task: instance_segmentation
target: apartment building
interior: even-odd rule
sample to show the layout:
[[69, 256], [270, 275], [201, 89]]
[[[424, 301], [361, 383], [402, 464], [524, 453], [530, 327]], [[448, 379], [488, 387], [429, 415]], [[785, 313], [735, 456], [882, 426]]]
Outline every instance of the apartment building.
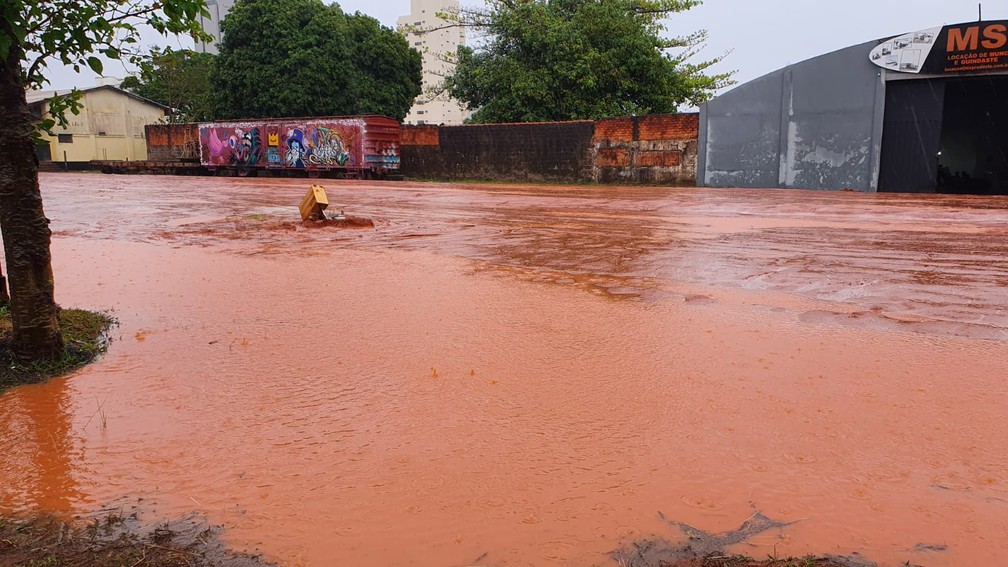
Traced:
[[215, 54], [219, 53], [218, 47], [222, 39], [221, 23], [230, 10], [235, 5], [235, 0], [206, 0], [206, 6], [210, 16], [207, 17], [201, 16], [201, 26], [204, 31], [213, 36], [213, 39], [209, 42], [196, 42], [196, 51]]
[[423, 92], [417, 99], [405, 119], [406, 124], [461, 124], [469, 114], [458, 102], [440, 91], [439, 87], [454, 66], [449, 59], [465, 41], [464, 29], [440, 18], [438, 14], [460, 10], [459, 0], [411, 0], [411, 14], [398, 18], [398, 25], [410, 44], [423, 54]]

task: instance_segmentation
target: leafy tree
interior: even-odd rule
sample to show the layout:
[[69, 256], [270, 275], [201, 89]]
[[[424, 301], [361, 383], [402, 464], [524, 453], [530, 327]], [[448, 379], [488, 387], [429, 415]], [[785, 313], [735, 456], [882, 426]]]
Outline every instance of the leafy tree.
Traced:
[[378, 113], [402, 120], [420, 91], [422, 56], [410, 47], [402, 36], [365, 14], [344, 14], [337, 4], [325, 5], [319, 0], [244, 0], [234, 6], [222, 24], [223, 38], [214, 75], [214, 83], [220, 115], [225, 118], [251, 118]]
[[139, 77], [128, 77], [122, 82], [121, 87], [172, 109], [168, 118], [169, 123], [177, 123], [213, 120], [213, 106], [211, 74], [216, 55], [188, 50], [173, 51], [169, 48], [151, 50], [141, 63]]
[[33, 147], [37, 127], [50, 128], [58, 121], [65, 124], [62, 112], [79, 108], [79, 94], [50, 102], [50, 111], [55, 116], [37, 124], [33, 120], [26, 102], [26, 89], [40, 87], [46, 83], [43, 73], [48, 62], [56, 59], [77, 69], [87, 66], [99, 73], [103, 70], [100, 55], [119, 60], [138, 39], [137, 24], [148, 24], [160, 33], [186, 33], [202, 35], [198, 17], [204, 8], [203, 0], [4, 0], [0, 5], [0, 221], [10, 287], [10, 310], [12, 321], [12, 350], [18, 356], [29, 360], [55, 357], [63, 347], [57, 316], [51, 260], [49, 220], [45, 217], [38, 182], [38, 164]]
[[667, 39], [663, 19], [701, 4], [701, 0], [488, 0], [486, 10], [465, 10], [453, 17], [457, 24], [471, 27], [486, 34], [486, 44], [478, 50], [463, 46], [457, 51], [457, 67], [444, 83], [450, 95], [474, 109], [473, 122], [515, 122], [591, 119], [638, 114], [673, 113], [684, 103], [698, 104], [708, 99], [716, 89], [732, 84], [731, 73], [707, 75], [708, 68], [722, 61], [725, 55], [698, 63], [690, 63], [707, 37], [704, 31]]

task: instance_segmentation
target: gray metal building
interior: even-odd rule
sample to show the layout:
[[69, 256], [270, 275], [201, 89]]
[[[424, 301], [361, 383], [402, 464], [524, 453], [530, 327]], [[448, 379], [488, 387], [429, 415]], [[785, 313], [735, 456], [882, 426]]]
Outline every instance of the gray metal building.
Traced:
[[895, 38], [856, 45], [781, 69], [742, 85], [710, 101], [701, 108], [699, 142], [698, 185], [715, 187], [845, 189], [864, 191], [1008, 194], [1008, 22], [975, 22], [916, 32]]

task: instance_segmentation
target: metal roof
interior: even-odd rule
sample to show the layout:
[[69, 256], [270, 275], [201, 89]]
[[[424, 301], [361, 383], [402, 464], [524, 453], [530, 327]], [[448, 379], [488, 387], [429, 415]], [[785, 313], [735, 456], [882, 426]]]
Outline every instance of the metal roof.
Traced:
[[[57, 96], [64, 96], [69, 94], [74, 91], [70, 89], [64, 90], [26, 90], [26, 99], [28, 105], [38, 104]], [[83, 93], [105, 89], [112, 90], [144, 103], [164, 109], [167, 112], [171, 110], [168, 106], [156, 102], [131, 92], [109, 85], [98, 86], [79, 89], [75, 89]]]

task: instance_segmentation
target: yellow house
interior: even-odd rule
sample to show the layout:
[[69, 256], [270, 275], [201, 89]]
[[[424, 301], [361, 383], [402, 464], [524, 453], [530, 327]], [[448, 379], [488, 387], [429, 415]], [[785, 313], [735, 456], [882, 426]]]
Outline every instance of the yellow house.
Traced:
[[[56, 163], [81, 164], [96, 160], [147, 160], [147, 151], [145, 137], [145, 125], [163, 122], [169, 108], [113, 86], [106, 85], [82, 89], [82, 107], [78, 115], [67, 113], [68, 124], [64, 129], [58, 125], [53, 129], [53, 136], [42, 134], [48, 145], [35, 148], [41, 162], [51, 161]], [[71, 91], [28, 91], [26, 95], [28, 104], [34, 117], [40, 119], [47, 114], [49, 101], [56, 94], [67, 94]]]

